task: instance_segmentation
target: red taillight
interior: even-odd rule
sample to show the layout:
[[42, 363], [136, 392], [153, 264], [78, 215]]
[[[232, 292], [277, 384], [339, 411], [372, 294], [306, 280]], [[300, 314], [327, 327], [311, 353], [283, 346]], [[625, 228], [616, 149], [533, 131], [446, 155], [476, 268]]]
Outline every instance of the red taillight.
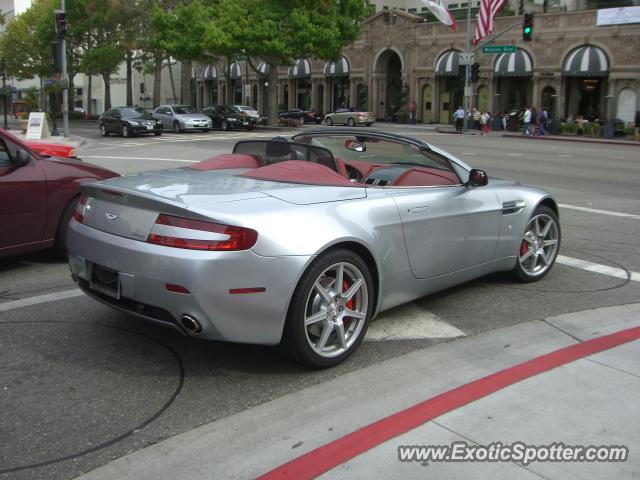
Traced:
[[186, 288], [182, 286], [174, 284], [167, 284], [169, 283], [165, 284], [165, 289], [170, 292], [184, 294], [190, 294], [189, 290]]
[[357, 113], [357, 117], [363, 119], [361, 118], [365, 118], [365, 114], [363, 113]]
[[76, 206], [76, 209], [73, 216], [74, 220], [75, 220], [80, 223], [83, 223], [83, 219], [84, 209], [85, 206], [87, 201], [87, 197], [85, 194], [81, 194], [80, 198]]
[[214, 251], [231, 251], [246, 250], [254, 246], [257, 240], [258, 234], [255, 230], [241, 227], [225, 225], [211, 222], [190, 219], [168, 215], [160, 214], [157, 219], [147, 240], [148, 243], [177, 248]]

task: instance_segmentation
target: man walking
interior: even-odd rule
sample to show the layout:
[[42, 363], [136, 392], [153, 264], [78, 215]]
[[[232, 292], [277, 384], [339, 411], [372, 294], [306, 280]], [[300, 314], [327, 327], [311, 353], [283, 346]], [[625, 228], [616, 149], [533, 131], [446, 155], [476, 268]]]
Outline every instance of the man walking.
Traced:
[[472, 114], [473, 122], [473, 128], [477, 130], [481, 130], [481, 118], [482, 114], [477, 108], [473, 108]]
[[524, 135], [529, 136], [531, 135], [530, 126], [531, 126], [532, 114], [531, 106], [528, 106], [524, 114], [524, 119], [523, 117], [524, 125]]
[[463, 128], [463, 124], [465, 113], [464, 115], [464, 110], [461, 105], [460, 107], [454, 112], [453, 117], [455, 121], [456, 131], [457, 132], [461, 133]]
[[543, 107], [538, 114], [538, 118], [537, 119], [539, 135], [542, 136], [546, 136], [547, 132], [546, 128], [548, 119], [547, 114], [547, 113], [544, 107]]

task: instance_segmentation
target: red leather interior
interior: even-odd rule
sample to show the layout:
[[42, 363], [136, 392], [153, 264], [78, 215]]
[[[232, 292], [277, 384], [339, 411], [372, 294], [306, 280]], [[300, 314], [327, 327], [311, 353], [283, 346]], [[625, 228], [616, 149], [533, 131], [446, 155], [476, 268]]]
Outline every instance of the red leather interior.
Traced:
[[262, 161], [253, 155], [247, 154], [223, 154], [202, 161], [189, 166], [189, 168], [200, 170], [232, 169], [237, 168], [252, 168], [254, 169], [262, 166]]
[[391, 184], [394, 186], [427, 186], [450, 185], [460, 184], [459, 180], [453, 173], [442, 171], [442, 172], [420, 167], [413, 167], [400, 174]]
[[244, 173], [239, 175], [246, 177], [267, 180], [319, 185], [342, 186], [356, 186], [345, 177], [341, 175], [331, 168], [314, 162], [298, 160], [289, 160], [261, 167]]
[[348, 173], [345, 162], [341, 157], [334, 157], [335, 159], [335, 163], [338, 169], [338, 173], [339, 173], [346, 178], [348, 178]]

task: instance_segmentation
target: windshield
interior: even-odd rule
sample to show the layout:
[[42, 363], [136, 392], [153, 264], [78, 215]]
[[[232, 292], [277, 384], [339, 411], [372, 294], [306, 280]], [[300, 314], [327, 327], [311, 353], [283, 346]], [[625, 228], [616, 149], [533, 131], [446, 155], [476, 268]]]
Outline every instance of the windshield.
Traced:
[[173, 107], [174, 112], [177, 114], [185, 114], [196, 113], [195, 109], [190, 106], [177, 106]]
[[125, 108], [120, 110], [121, 115], [123, 118], [142, 117], [148, 116], [148, 114], [145, 109], [144, 109], [140, 107], [132, 107], [130, 108]]

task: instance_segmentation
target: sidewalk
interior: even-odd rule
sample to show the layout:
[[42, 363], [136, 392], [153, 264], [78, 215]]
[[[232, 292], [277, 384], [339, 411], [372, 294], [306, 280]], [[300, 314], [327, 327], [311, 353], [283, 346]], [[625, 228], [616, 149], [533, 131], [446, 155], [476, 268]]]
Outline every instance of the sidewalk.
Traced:
[[[636, 425], [640, 413], [640, 303], [569, 314], [499, 329], [409, 353], [288, 395], [174, 437], [114, 461], [80, 477], [84, 480], [135, 479], [267, 478], [372, 478], [505, 479], [632, 478], [640, 469], [640, 431]], [[460, 440], [479, 445], [520, 442], [530, 445], [621, 445], [630, 448], [629, 460], [615, 463], [535, 462], [526, 467], [518, 463], [476, 462], [399, 462], [398, 447], [402, 445], [447, 445]]]

